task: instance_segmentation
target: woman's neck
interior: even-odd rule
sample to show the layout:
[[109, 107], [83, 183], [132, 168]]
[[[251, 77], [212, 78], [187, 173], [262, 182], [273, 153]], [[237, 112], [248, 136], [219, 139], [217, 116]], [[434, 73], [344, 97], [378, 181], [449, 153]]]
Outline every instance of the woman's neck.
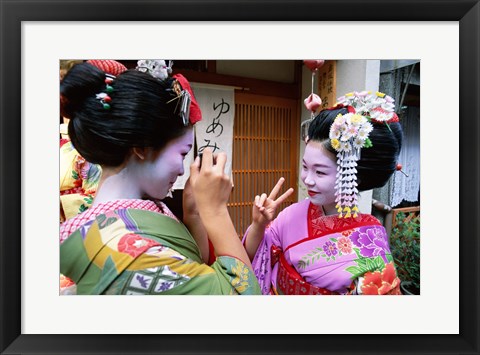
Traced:
[[328, 215], [333, 215], [337, 214], [337, 209], [335, 208], [335, 204], [328, 204], [326, 205], [322, 205], [323, 211], [325, 215], [330, 216]]
[[131, 177], [126, 168], [104, 168], [102, 171], [102, 176], [92, 205], [96, 205], [114, 200], [125, 199], [140, 199], [142, 195], [135, 181], [132, 181]]

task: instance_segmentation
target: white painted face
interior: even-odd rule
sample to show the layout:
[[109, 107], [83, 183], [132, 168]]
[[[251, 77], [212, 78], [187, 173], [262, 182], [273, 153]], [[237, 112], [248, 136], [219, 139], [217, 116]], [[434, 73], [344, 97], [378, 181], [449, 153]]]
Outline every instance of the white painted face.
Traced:
[[322, 144], [316, 141], [309, 141], [306, 146], [302, 162], [301, 179], [307, 188], [310, 200], [314, 204], [320, 206], [326, 206], [331, 207], [335, 205], [335, 190], [334, 188], [336, 179], [337, 167], [334, 155], [323, 148]]
[[178, 176], [184, 175], [184, 167], [183, 162], [185, 157], [193, 146], [193, 127], [183, 135], [171, 141], [163, 150], [158, 153], [150, 152], [148, 157], [139, 165], [136, 174], [143, 194], [153, 198], [160, 199], [165, 198]]

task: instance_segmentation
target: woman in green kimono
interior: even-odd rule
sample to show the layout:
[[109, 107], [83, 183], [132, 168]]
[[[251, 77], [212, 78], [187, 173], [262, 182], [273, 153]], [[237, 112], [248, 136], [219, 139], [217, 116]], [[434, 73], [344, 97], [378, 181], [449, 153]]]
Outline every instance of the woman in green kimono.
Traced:
[[[183, 174], [183, 161], [193, 144], [193, 125], [202, 117], [188, 82], [183, 76], [155, 78], [146, 71], [128, 70], [115, 77], [88, 63], [75, 65], [61, 82], [61, 108], [63, 114], [71, 119], [68, 130], [73, 145], [86, 160], [102, 167], [102, 176], [91, 208], [63, 223], [60, 232], [60, 273], [70, 280], [61, 290], [63, 294], [150, 294], [159, 295], [174, 294], [260, 294], [258, 283], [252, 271], [250, 262], [230, 219], [226, 205], [232, 186], [230, 179], [224, 172], [226, 154], [219, 154], [215, 159], [210, 149], [204, 151], [202, 165], [197, 157], [191, 167], [191, 176], [184, 193], [184, 224], [176, 218], [160, 200], [167, 196], [177, 177]], [[208, 236], [214, 247], [217, 260], [210, 267], [203, 261], [208, 259]]]

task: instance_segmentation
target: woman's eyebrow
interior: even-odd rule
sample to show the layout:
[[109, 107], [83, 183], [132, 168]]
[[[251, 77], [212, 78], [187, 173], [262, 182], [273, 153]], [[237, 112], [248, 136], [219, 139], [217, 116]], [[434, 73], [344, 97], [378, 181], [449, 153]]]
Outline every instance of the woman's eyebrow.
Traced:
[[[329, 168], [329, 166], [324, 164], [316, 163], [311, 165], [313, 166], [311, 167], [318, 167]], [[302, 163], [306, 165], [309, 165], [305, 162], [306, 161], [302, 159]]]

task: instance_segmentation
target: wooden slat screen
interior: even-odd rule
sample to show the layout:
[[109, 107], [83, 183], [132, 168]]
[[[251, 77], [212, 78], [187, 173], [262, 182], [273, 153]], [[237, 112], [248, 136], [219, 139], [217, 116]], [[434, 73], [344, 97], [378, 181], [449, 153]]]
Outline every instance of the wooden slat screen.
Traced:
[[288, 200], [283, 203], [277, 212], [296, 201], [298, 168], [299, 118], [297, 102], [293, 100], [240, 93], [235, 94], [235, 112], [232, 171], [234, 186], [229, 202], [229, 211], [238, 234], [242, 237], [246, 229], [251, 224], [252, 207], [255, 196], [264, 192], [268, 194], [282, 175], [285, 179], [284, 186], [280, 194], [288, 188], [293, 187], [295, 191]]

